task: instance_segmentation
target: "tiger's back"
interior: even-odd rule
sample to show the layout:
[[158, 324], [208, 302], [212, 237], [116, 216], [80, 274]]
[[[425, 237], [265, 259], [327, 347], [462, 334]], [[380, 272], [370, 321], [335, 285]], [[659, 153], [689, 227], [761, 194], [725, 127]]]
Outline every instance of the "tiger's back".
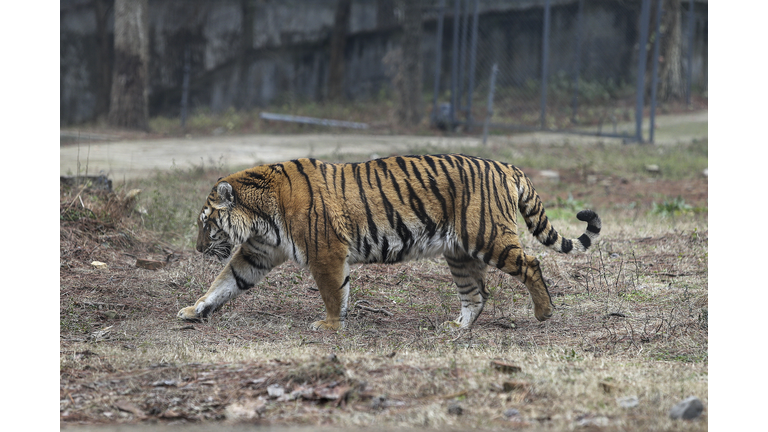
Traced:
[[[327, 319], [313, 323], [314, 328], [340, 328], [345, 316], [349, 290], [349, 263], [390, 263], [443, 254], [450, 267], [462, 305], [461, 314], [454, 324], [460, 327], [470, 326], [482, 310], [488, 295], [484, 282], [486, 267], [491, 264], [522, 280], [531, 292], [537, 319], [549, 319], [553, 306], [536, 259], [524, 254], [517, 233], [517, 211], [521, 212], [530, 231], [544, 244], [566, 254], [575, 248], [585, 251], [600, 233], [600, 219], [594, 212], [586, 210], [579, 213], [578, 218], [588, 223], [587, 231], [577, 239], [564, 239], [552, 226], [530, 181], [518, 168], [502, 162], [462, 155], [436, 155], [432, 156], [399, 156], [352, 164], [329, 164], [313, 159], [300, 159], [279, 164], [261, 166], [234, 174], [220, 181], [209, 196], [209, 203], [219, 200], [231, 189], [231, 200], [225, 218], [243, 221], [238, 227], [230, 225], [228, 235], [243, 244], [220, 276], [221, 283], [214, 282], [209, 293], [214, 294], [232, 277], [238, 289], [255, 284], [263, 275], [252, 268], [269, 269], [289, 258], [310, 268], [326, 305]], [[183, 318], [199, 315], [184, 308], [178, 315]], [[212, 297], [229, 299], [239, 292], [226, 288], [232, 295]], [[203, 296], [196, 305], [207, 302]]]

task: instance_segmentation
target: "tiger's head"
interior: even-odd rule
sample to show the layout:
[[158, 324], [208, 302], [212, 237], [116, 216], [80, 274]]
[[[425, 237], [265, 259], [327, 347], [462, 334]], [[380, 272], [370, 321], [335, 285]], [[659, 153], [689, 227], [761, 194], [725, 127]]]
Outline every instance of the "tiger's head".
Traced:
[[220, 179], [209, 194], [197, 220], [198, 230], [196, 249], [206, 255], [215, 257], [221, 261], [226, 261], [231, 254], [234, 245], [229, 233], [231, 229], [229, 225], [231, 220], [230, 213], [235, 206], [235, 194], [231, 184]]

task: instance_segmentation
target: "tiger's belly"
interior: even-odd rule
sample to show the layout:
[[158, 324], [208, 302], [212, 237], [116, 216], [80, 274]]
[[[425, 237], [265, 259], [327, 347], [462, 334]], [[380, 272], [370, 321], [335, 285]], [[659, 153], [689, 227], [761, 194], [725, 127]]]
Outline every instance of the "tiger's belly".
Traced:
[[435, 257], [447, 251], [453, 251], [456, 247], [456, 242], [453, 233], [446, 231], [428, 235], [427, 233], [404, 239], [396, 234], [385, 234], [374, 239], [364, 237], [350, 246], [348, 263], [394, 263], [423, 258]]

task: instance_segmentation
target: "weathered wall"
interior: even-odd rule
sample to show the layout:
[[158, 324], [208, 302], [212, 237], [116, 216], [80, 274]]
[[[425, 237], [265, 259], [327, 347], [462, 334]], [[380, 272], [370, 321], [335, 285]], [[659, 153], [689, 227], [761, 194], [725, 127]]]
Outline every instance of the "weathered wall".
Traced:
[[[190, 108], [207, 107], [216, 113], [230, 107], [248, 108], [292, 100], [321, 100], [324, 96], [328, 64], [327, 44], [333, 22], [336, 0], [291, 0], [246, 2], [239, 0], [198, 1], [176, 0], [150, 0], [150, 115], [179, 115], [185, 50], [189, 50], [191, 75]], [[89, 121], [104, 113], [96, 112], [99, 84], [97, 79], [99, 43], [93, 0], [61, 0], [60, 51], [60, 121], [62, 125]], [[540, 78], [541, 0], [516, 1], [482, 0], [478, 54], [478, 73], [496, 60], [513, 72], [514, 84]], [[360, 100], [374, 96], [390, 84], [382, 60], [386, 53], [399, 46], [399, 27], [377, 27], [377, 0], [353, 0], [346, 54], [345, 78], [347, 97]], [[587, 29], [581, 67], [586, 74], [629, 80], [634, 71], [633, 58], [636, 17], [614, 1], [587, 1], [584, 24]], [[552, 0], [551, 73], [569, 69], [573, 60], [572, 41], [576, 0]], [[425, 17], [422, 47], [424, 63], [424, 89], [431, 92], [434, 76], [436, 14], [428, 13]], [[693, 76], [706, 88], [706, 4], [697, 3], [697, 42], [703, 32], [704, 45], [697, 45]], [[448, 0], [449, 12], [446, 16], [441, 73], [441, 88], [447, 88], [451, 72], [452, 8]], [[110, 12], [106, 20], [106, 38], [113, 38], [113, 18]], [[112, 53], [101, 54], [111, 61]], [[487, 78], [478, 74], [478, 82]]]

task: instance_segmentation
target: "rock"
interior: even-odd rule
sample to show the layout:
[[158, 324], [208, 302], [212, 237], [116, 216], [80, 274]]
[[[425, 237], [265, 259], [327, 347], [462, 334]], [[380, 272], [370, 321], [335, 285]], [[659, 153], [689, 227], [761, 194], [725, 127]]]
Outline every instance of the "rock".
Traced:
[[616, 398], [616, 400], [619, 406], [623, 408], [631, 408], [636, 407], [639, 405], [639, 401], [637, 397], [638, 396], [628, 396], [624, 397]]
[[519, 410], [512, 408], [508, 408], [510, 409], [505, 410], [503, 414], [505, 418], [510, 418], [515, 417], [520, 415]]
[[269, 386], [268, 385], [267, 389], [269, 396], [273, 398], [277, 398], [284, 395], [285, 393], [285, 389], [281, 386], [278, 384], [273, 384]]
[[98, 261], [94, 261], [90, 264], [97, 269], [102, 270], [107, 270], [108, 268], [107, 264], [103, 262]]
[[654, 164], [650, 164], [645, 166], [645, 170], [650, 173], [656, 174], [660, 173], [660, 168], [658, 165]]
[[457, 415], [458, 416], [463, 414], [463, 409], [458, 403], [454, 402], [448, 405], [448, 413], [453, 415]]
[[691, 396], [677, 404], [670, 410], [669, 414], [672, 419], [684, 419], [689, 420], [698, 417], [703, 411], [703, 404], [700, 399], [694, 396]]
[[541, 177], [545, 178], [547, 180], [554, 182], [559, 182], [560, 179], [559, 172], [552, 170], [541, 170], [539, 173]]
[[704, 177], [708, 177], [708, 168], [705, 168], [702, 172], [702, 174]]
[[387, 396], [385, 395], [380, 395], [372, 398], [371, 403], [371, 408], [375, 410], [379, 410], [385, 408], [386, 406]]

